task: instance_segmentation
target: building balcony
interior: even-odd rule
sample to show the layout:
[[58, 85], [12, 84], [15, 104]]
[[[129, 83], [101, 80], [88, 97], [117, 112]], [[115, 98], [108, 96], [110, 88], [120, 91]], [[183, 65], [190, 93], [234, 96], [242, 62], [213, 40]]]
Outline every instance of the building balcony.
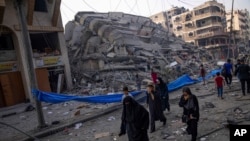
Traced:
[[199, 26], [196, 27], [197, 31], [200, 30], [205, 29], [211, 27], [223, 27], [222, 23], [220, 22], [210, 22], [212, 23], [208, 23], [198, 27]]
[[208, 17], [212, 17], [216, 16], [220, 17], [223, 16], [223, 13], [219, 12], [210, 12], [206, 13], [197, 15], [194, 16], [194, 19], [199, 20], [200, 19], [204, 19]]
[[229, 44], [223, 43], [219, 43], [217, 44], [213, 44], [204, 46], [204, 48], [209, 49], [217, 48], [220, 47], [224, 47], [228, 45]]
[[199, 33], [196, 37], [196, 39], [209, 38], [207, 37], [217, 36], [222, 35], [220, 36], [225, 36], [228, 34], [222, 31], [214, 31], [212, 32], [208, 32], [200, 34]]

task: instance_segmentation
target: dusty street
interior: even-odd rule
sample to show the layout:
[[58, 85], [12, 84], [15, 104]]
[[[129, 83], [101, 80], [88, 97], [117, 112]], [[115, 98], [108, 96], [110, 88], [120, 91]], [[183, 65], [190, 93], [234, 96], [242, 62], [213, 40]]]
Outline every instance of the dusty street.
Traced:
[[[249, 112], [250, 104], [249, 99], [250, 95], [244, 96], [246, 97], [241, 97], [241, 91], [239, 91], [239, 82], [234, 81], [232, 89], [225, 88], [224, 100], [218, 99], [217, 94], [214, 89], [214, 84], [210, 82], [210, 83], [204, 86], [199, 83], [191, 86], [192, 92], [198, 96], [201, 117], [199, 122], [198, 133], [199, 140], [216, 141], [229, 141], [229, 129], [223, 127], [227, 124], [227, 119], [236, 122], [242, 122], [239, 124], [250, 124], [249, 120], [250, 118], [250, 110]], [[79, 129], [77, 126], [73, 128], [67, 129], [63, 132], [60, 132], [51, 136], [46, 137], [41, 140], [43, 141], [90, 141], [94, 140], [109, 141], [115, 140], [120, 141], [127, 141], [127, 135], [120, 137], [118, 137], [119, 130], [120, 126], [121, 110], [118, 111], [91, 121], [85, 123], [81, 123]], [[153, 134], [149, 133], [150, 140], [172, 140], [183, 141], [190, 140], [190, 136], [184, 134], [185, 124], [181, 123], [180, 118], [182, 113], [182, 109], [178, 107], [178, 99], [181, 93], [181, 89], [170, 94], [171, 104], [171, 113], [166, 112], [165, 114], [168, 120], [167, 122], [167, 126], [163, 127], [160, 122], [156, 122], [156, 132], [152, 133]], [[214, 132], [214, 130], [218, 130]]]

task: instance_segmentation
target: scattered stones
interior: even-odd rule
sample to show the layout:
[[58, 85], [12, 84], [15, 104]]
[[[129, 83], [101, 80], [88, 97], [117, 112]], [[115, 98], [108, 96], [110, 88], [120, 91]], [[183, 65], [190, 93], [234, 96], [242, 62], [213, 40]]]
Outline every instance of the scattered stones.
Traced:
[[110, 116], [108, 119], [108, 121], [112, 121], [116, 119], [114, 116]]
[[200, 141], [206, 141], [206, 138], [200, 138]]
[[54, 121], [50, 124], [55, 125], [56, 125], [60, 123], [60, 121]]
[[111, 134], [108, 132], [102, 132], [104, 133], [99, 133], [94, 135], [95, 137], [95, 139], [97, 139], [108, 136]]
[[81, 112], [79, 111], [81, 110], [77, 110], [74, 114], [74, 116], [79, 116]]
[[75, 125], [74, 129], [78, 129], [84, 124], [80, 123], [79, 123], [75, 124]]
[[25, 109], [24, 111], [26, 112], [35, 110], [35, 107], [31, 105], [28, 105]]
[[205, 102], [205, 103], [204, 107], [207, 108], [215, 108], [215, 105], [213, 103], [209, 102]]

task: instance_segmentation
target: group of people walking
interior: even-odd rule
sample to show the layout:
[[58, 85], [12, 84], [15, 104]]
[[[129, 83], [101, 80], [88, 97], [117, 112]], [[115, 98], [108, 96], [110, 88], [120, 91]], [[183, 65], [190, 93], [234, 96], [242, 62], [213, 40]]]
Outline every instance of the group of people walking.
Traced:
[[[168, 88], [165, 82], [159, 77], [152, 81], [154, 82], [147, 85], [147, 89], [146, 93], [147, 97], [146, 103], [148, 110], [143, 106], [138, 103], [134, 100], [133, 96], [128, 93], [128, 88], [124, 86], [123, 90], [124, 94], [122, 98], [123, 107], [122, 116], [121, 127], [120, 131], [119, 136], [123, 135], [127, 133], [129, 141], [147, 141], [149, 140], [147, 131], [150, 126], [150, 133], [156, 132], [155, 121], [161, 121], [164, 127], [168, 123], [163, 111], [167, 110], [170, 111], [169, 97], [168, 92]], [[183, 94], [178, 105], [183, 108], [183, 112], [182, 121], [188, 124], [187, 133], [192, 135], [192, 141], [196, 140], [197, 134], [197, 129], [199, 117], [199, 108], [198, 101], [195, 95], [193, 95], [188, 87], [184, 87], [183, 90]]]
[[[250, 93], [250, 69], [249, 65], [245, 63], [245, 59], [243, 57], [242, 59], [238, 59], [236, 64], [234, 65], [235, 69], [234, 71], [233, 68], [233, 64], [232, 64], [230, 59], [229, 58], [225, 64], [224, 64], [221, 72], [217, 72], [215, 79], [215, 85], [217, 89], [219, 98], [223, 99], [223, 86], [227, 85], [230, 89], [231, 87], [233, 74], [237, 77], [240, 82], [243, 96], [247, 95], [245, 94], [247, 93], [245, 92]], [[247, 83], [247, 87], [246, 89], [246, 85]]]

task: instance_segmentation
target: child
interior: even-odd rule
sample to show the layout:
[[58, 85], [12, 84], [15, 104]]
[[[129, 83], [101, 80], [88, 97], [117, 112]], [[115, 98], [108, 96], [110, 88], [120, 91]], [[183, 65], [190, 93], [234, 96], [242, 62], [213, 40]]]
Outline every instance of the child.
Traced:
[[223, 87], [225, 84], [225, 82], [223, 78], [220, 74], [220, 72], [218, 72], [216, 73], [215, 82], [215, 87], [217, 87], [218, 93], [218, 97], [222, 99], [223, 99], [222, 94], [223, 96]]

